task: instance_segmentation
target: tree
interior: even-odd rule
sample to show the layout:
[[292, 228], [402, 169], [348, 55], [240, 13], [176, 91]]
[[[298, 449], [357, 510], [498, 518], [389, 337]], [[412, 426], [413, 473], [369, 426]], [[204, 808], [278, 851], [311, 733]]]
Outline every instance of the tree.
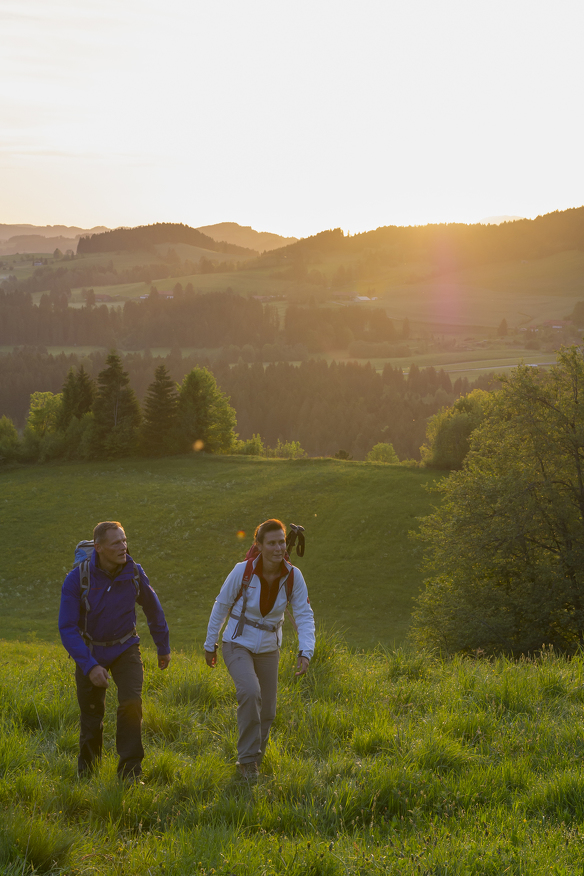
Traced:
[[196, 367], [185, 376], [180, 388], [178, 407], [179, 434], [183, 449], [203, 449], [209, 452], [227, 452], [233, 447], [235, 440], [236, 413], [229, 403], [229, 399], [218, 387], [215, 378], [206, 368]]
[[379, 442], [366, 454], [366, 462], [379, 462], [389, 464], [399, 464], [399, 459], [391, 443], [387, 442]]
[[178, 396], [176, 384], [171, 378], [165, 365], [162, 364], [155, 369], [155, 380], [148, 388], [144, 403], [144, 418], [141, 429], [141, 438], [144, 451], [148, 454], [158, 456], [166, 455], [175, 452], [177, 447], [177, 410]]
[[498, 326], [497, 333], [499, 337], [504, 337], [508, 335], [508, 326], [507, 322], [504, 317]]
[[33, 392], [30, 397], [30, 404], [29, 415], [27, 421], [27, 426], [41, 438], [50, 432], [54, 432], [57, 427], [57, 423], [60, 412], [62, 395], [49, 392]]
[[98, 387], [92, 410], [94, 415], [94, 450], [97, 454], [112, 457], [130, 455], [137, 450], [137, 432], [141, 419], [141, 413], [139, 403], [133, 390], [129, 385], [129, 376], [123, 369], [120, 357], [112, 351], [106, 359], [106, 367], [98, 376]]
[[70, 368], [62, 388], [61, 399], [61, 406], [57, 422], [57, 429], [65, 432], [73, 417], [80, 419], [91, 410], [95, 394], [95, 383], [90, 377], [82, 364], [76, 373], [74, 368]]
[[428, 467], [447, 470], [460, 469], [468, 452], [470, 437], [472, 433], [482, 421], [492, 397], [490, 393], [484, 390], [477, 389], [457, 400], [452, 407], [443, 409], [429, 418], [426, 431], [427, 443], [420, 448], [423, 463]]
[[0, 419], [0, 463], [16, 459], [18, 454], [19, 442], [18, 433], [11, 419], [3, 415]]
[[483, 423], [471, 436], [471, 450], [460, 472], [451, 474], [442, 487], [444, 502], [424, 523], [420, 537], [429, 544], [428, 566], [433, 574], [418, 600], [414, 618], [414, 639], [447, 652], [461, 651], [506, 652], [517, 655], [532, 652], [547, 644], [570, 653], [584, 645], [584, 355], [576, 346], [561, 351], [556, 364], [548, 372], [522, 365], [503, 380]]

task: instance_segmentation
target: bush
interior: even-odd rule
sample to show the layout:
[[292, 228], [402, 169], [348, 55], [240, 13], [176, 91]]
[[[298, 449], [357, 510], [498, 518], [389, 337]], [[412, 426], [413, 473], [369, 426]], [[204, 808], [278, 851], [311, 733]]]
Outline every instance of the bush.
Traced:
[[265, 448], [261, 436], [258, 434], [254, 434], [251, 438], [246, 441], [238, 440], [235, 445], [234, 452], [241, 455], [260, 456], [265, 456]]
[[275, 448], [267, 448], [265, 456], [273, 458], [294, 459], [306, 457], [306, 451], [304, 451], [298, 441], [289, 441], [283, 442], [279, 438]]
[[367, 453], [366, 458], [366, 462], [378, 462], [386, 464], [399, 464], [399, 459], [391, 443], [389, 442], [381, 442], [373, 446], [372, 450]]

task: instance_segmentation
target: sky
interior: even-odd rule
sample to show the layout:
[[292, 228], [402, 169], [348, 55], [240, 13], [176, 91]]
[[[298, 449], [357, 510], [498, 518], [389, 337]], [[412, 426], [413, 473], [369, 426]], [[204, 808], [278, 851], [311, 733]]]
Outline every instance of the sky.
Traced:
[[0, 0], [0, 223], [130, 226], [159, 222], [184, 222], [194, 227], [229, 221], [288, 236], [304, 237], [335, 226], [351, 234], [381, 226], [476, 221], [495, 215], [535, 216], [584, 204], [582, 89], [584, 78], [584, 2], [578, 0], [242, 0]]

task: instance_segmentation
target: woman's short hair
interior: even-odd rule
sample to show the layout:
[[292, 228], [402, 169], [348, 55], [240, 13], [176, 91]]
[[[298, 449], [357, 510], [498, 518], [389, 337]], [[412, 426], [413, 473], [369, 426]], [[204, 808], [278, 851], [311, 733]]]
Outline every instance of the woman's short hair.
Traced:
[[118, 528], [123, 530], [121, 523], [114, 521], [105, 521], [97, 524], [94, 529], [93, 534], [93, 539], [94, 543], [101, 543], [104, 539], [106, 532], [109, 530]]
[[254, 535], [254, 539], [256, 543], [263, 543], [264, 538], [267, 533], [273, 531], [282, 530], [285, 536], [286, 534], [286, 525], [277, 519], [269, 519], [256, 527]]

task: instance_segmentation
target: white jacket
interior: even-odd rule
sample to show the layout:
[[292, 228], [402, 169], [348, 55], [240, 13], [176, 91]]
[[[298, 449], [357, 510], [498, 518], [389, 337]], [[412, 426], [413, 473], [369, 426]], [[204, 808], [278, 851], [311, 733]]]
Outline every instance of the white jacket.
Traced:
[[[274, 627], [274, 631], [258, 629], [246, 623], [242, 633], [237, 639], [232, 639], [239, 620], [230, 616], [222, 640], [228, 643], [232, 641], [245, 647], [253, 653], [262, 653], [272, 651], [280, 647], [282, 639], [281, 623], [283, 619], [287, 603], [286, 596], [286, 582], [291, 565], [284, 560], [287, 571], [280, 579], [278, 592], [273, 608], [266, 616], [262, 616], [260, 609], [261, 584], [258, 576], [253, 574], [248, 586], [247, 603], [245, 615], [249, 620]], [[210, 616], [204, 648], [209, 652], [213, 651], [218, 640], [219, 633], [233, 605], [233, 613], [239, 617], [242, 611], [243, 595], [233, 604], [240, 590], [246, 566], [246, 561], [237, 563], [226, 579], [215, 602]], [[290, 604], [298, 628], [299, 652], [310, 660], [314, 652], [315, 642], [315, 628], [313, 612], [308, 597], [307, 587], [302, 574], [298, 568], [294, 566], [294, 584]], [[252, 562], [255, 569], [259, 556]]]

